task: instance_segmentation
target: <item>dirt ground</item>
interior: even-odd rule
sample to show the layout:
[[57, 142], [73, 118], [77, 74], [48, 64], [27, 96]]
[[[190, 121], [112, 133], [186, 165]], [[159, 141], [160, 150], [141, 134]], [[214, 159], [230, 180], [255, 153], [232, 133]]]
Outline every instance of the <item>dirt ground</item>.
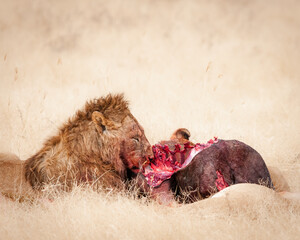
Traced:
[[[193, 142], [205, 142], [214, 136], [224, 139], [237, 139], [245, 142], [261, 153], [267, 165], [280, 173], [280, 180], [285, 181], [291, 192], [300, 192], [300, 67], [300, 2], [296, 0], [231, 0], [227, 1], [189, 0], [143, 0], [113, 1], [95, 0], [83, 1], [75, 0], [49, 1], [27, 0], [0, 0], [0, 152], [13, 152], [24, 160], [40, 149], [45, 139], [56, 132], [59, 126], [83, 106], [86, 100], [112, 93], [124, 92], [132, 112], [144, 128], [148, 139], [153, 144], [160, 140], [168, 138], [175, 129], [186, 126], [190, 131]], [[228, 239], [296, 239], [300, 234], [300, 204], [295, 202], [287, 203], [260, 189], [251, 188], [248, 193], [253, 201], [245, 207], [243, 198], [219, 209], [212, 200], [175, 210], [165, 209], [155, 204], [149, 205], [121, 196], [117, 199], [79, 190], [71, 195], [63, 196], [51, 205], [45, 204], [27, 205], [0, 199], [0, 239], [172, 239], [211, 239], [217, 237]]]

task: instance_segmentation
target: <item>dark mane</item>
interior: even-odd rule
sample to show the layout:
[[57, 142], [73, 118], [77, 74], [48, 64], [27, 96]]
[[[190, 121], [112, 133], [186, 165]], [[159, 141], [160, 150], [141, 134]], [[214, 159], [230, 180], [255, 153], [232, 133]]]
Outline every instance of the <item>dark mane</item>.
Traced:
[[128, 102], [124, 98], [124, 94], [108, 94], [107, 96], [87, 101], [83, 109], [84, 110], [78, 110], [74, 116], [70, 118], [68, 122], [60, 130], [69, 129], [75, 127], [86, 121], [91, 121], [91, 116], [94, 111], [99, 111], [107, 118], [117, 122], [121, 122], [130, 112], [128, 106]]
[[[85, 108], [83, 114], [89, 119], [91, 118], [91, 114], [95, 111], [98, 111], [102, 113], [105, 117], [118, 121], [123, 118], [123, 116], [129, 114], [128, 103], [124, 98], [124, 94], [116, 94], [114, 95], [110, 94], [105, 97], [100, 98], [91, 100], [86, 103]], [[82, 112], [78, 111], [76, 115], [80, 116]]]

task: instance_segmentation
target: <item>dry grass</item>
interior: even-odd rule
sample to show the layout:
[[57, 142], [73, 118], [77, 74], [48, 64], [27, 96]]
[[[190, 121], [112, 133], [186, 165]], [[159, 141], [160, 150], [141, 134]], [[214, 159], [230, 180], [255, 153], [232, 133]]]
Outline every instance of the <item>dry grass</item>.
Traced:
[[[276, 167], [282, 176], [277, 180], [294, 192], [300, 192], [300, 99], [299, 95], [300, 87], [299, 48], [300, 2], [295, 0], [215, 1], [200, 0], [156, 1], [121, 0], [105, 1], [70, 1], [1, 0], [0, 21], [0, 152], [12, 152], [25, 159], [37, 151], [45, 138], [51, 134], [88, 99], [104, 95], [110, 92], [124, 92], [131, 103], [132, 112], [144, 127], [148, 138], [151, 143], [168, 138], [177, 127], [187, 127], [191, 132], [193, 142], [203, 142], [215, 135], [225, 139], [239, 139], [251, 145], [261, 153], [268, 166]], [[172, 238], [195, 239], [205, 238], [246, 239], [296, 239], [300, 235], [299, 222], [299, 203], [284, 201], [276, 195], [255, 188], [247, 190], [252, 194], [241, 193], [242, 198], [217, 200], [209, 199], [193, 205], [170, 209], [122, 195], [108, 196], [78, 189], [71, 193], [58, 196], [53, 203], [16, 203], [0, 199], [0, 239], [140, 239], [168, 239]], [[246, 198], [252, 200], [245, 205]]]
[[4, 239], [141, 239], [169, 239], [173, 238], [180, 239], [211, 239], [215, 238], [236, 239], [296, 239], [299, 234], [299, 227], [300, 209], [299, 202], [291, 202], [283, 199], [267, 188], [258, 185], [244, 186], [240, 185], [238, 190], [228, 192], [226, 198], [208, 199], [194, 204], [173, 208], [167, 208], [159, 205], [154, 202], [148, 202], [144, 199], [135, 199], [131, 196], [96, 193], [88, 189], [75, 188], [73, 192], [57, 195], [53, 203], [46, 200], [38, 200], [32, 204], [26, 203], [14, 203], [6, 200], [1, 201], [0, 208], [1, 212], [0, 219], [0, 235]]

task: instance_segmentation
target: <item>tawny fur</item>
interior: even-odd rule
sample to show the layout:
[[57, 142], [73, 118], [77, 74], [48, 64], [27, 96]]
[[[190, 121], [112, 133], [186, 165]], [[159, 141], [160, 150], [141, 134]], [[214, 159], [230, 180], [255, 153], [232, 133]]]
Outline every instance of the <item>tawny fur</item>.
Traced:
[[180, 128], [178, 129], [174, 132], [170, 138], [170, 140], [173, 140], [178, 141], [182, 144], [189, 142], [192, 144], [189, 140], [189, 139], [191, 135], [188, 129], [184, 128]]
[[25, 179], [25, 162], [19, 159], [16, 155], [8, 153], [0, 153], [0, 195], [1, 193], [5, 196], [9, 197], [13, 199], [19, 199], [20, 196], [25, 197], [33, 196], [34, 192], [32, 188], [29, 183]]
[[26, 179], [34, 189], [40, 189], [46, 184], [58, 184], [67, 190], [71, 188], [74, 183], [91, 183], [95, 186], [100, 186], [103, 188], [122, 188], [126, 177], [127, 170], [138, 168], [140, 163], [146, 160], [146, 156], [152, 154], [150, 145], [144, 134], [144, 130], [130, 112], [127, 101], [124, 100], [123, 95], [108, 95], [108, 96], [87, 102], [83, 110], [79, 111], [60, 128], [58, 135], [52, 137], [45, 142], [41, 150], [25, 161], [25, 175]]

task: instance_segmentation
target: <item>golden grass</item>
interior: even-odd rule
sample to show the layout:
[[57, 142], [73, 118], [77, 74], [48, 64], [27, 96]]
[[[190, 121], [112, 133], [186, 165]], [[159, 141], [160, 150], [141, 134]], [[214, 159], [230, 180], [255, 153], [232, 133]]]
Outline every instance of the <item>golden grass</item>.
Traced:
[[231, 239], [296, 239], [299, 233], [300, 208], [298, 202], [287, 201], [277, 195], [272, 191], [264, 187], [256, 185], [245, 186], [241, 185], [240, 189], [227, 193], [227, 198], [208, 199], [189, 205], [173, 208], [167, 208], [159, 205], [154, 202], [148, 202], [143, 199], [135, 199], [129, 196], [97, 193], [87, 189], [75, 188], [72, 192], [58, 195], [52, 203], [45, 199], [39, 200], [32, 204], [28, 203], [13, 203], [6, 200], [1, 201], [0, 207], [1, 211], [0, 220], [0, 235], [4, 239], [137, 239], [159, 239], [163, 238], [204, 239], [220, 238]]
[[[166, 1], [135, 0], [123, 1], [92, 1], [66, 0], [62, 1], [1, 0], [0, 14], [0, 152], [12, 152], [25, 159], [35, 153], [47, 137], [55, 132], [60, 125], [90, 98], [102, 96], [110, 92], [124, 92], [130, 102], [132, 112], [144, 127], [149, 141], [153, 144], [160, 140], [168, 138], [177, 127], [186, 127], [191, 131], [193, 142], [204, 142], [214, 136], [225, 139], [238, 139], [245, 142], [260, 152], [268, 165], [278, 169], [276, 180], [283, 190], [287, 187], [293, 192], [300, 192], [300, 95], [299, 41], [300, 4], [297, 0], [213, 1]], [[0, 198], [0, 239], [211, 239], [215, 238], [232, 239], [297, 239], [300, 234], [299, 223], [299, 203], [295, 201], [286, 201], [269, 191], [248, 187], [246, 192], [240, 188], [233, 190], [241, 197], [204, 200], [196, 204], [175, 208], [167, 208], [123, 195], [112, 196], [79, 189], [57, 196], [53, 202], [19, 203]]]

